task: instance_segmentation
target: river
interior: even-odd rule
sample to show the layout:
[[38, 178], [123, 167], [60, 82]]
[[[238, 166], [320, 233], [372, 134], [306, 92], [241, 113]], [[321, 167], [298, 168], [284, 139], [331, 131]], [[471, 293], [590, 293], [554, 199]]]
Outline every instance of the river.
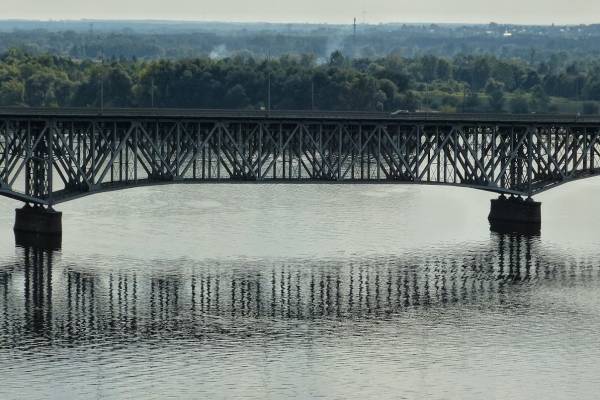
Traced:
[[86, 197], [57, 207], [63, 214], [63, 237], [60, 251], [15, 246], [13, 230], [15, 201], [0, 198], [0, 398], [103, 398], [287, 398], [532, 399], [597, 398], [600, 388], [600, 216], [596, 203], [600, 195], [600, 180], [592, 179], [562, 185], [535, 198], [542, 203], [542, 230], [539, 236], [491, 233], [486, 219], [492, 194], [463, 188], [408, 185], [178, 185], [138, 188]]

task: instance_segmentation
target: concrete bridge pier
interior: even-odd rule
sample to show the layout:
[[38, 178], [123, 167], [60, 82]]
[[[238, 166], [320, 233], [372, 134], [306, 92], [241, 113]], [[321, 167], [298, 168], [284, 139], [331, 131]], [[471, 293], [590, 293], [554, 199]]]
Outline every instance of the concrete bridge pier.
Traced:
[[16, 215], [14, 229], [15, 233], [41, 235], [53, 235], [58, 236], [62, 235], [62, 212], [58, 212], [52, 209], [52, 207], [45, 208], [42, 206], [32, 206], [27, 204], [22, 208], [16, 209]]
[[488, 217], [491, 230], [501, 233], [519, 233], [529, 235], [539, 235], [541, 230], [541, 202], [536, 202], [530, 197], [524, 200], [520, 197], [511, 196], [508, 198], [501, 194], [498, 199], [492, 199], [490, 213]]

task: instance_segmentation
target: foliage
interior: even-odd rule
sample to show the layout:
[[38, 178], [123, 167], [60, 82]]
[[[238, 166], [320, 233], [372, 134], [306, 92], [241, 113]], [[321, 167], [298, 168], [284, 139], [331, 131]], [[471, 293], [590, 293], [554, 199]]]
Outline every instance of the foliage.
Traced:
[[519, 93], [510, 100], [510, 109], [512, 113], [521, 114], [525, 114], [530, 112], [529, 103], [526, 98], [524, 94]]
[[501, 82], [496, 81], [493, 79], [489, 79], [485, 87], [485, 93], [489, 96], [488, 100], [490, 109], [490, 111], [495, 112], [502, 112], [504, 105], [504, 90], [505, 84]]
[[600, 104], [597, 102], [585, 102], [584, 101], [582, 110], [584, 115], [598, 115], [600, 111]]
[[[568, 63], [559, 51], [544, 68], [531, 66], [531, 61], [507, 60], [489, 55], [460, 55], [450, 58], [427, 55], [410, 58], [393, 55], [376, 58], [353, 58], [345, 56], [342, 51], [333, 51], [326, 61], [319, 61], [314, 54], [283, 54], [278, 57], [256, 58], [250, 53], [217, 59], [209, 57], [145, 60], [134, 57], [87, 58], [76, 60], [44, 54], [33, 54], [22, 48], [12, 47], [0, 55], [0, 106], [24, 105], [34, 107], [69, 106], [84, 107], [150, 107], [257, 109], [268, 106], [269, 92], [271, 109], [298, 109], [388, 111], [403, 109], [414, 111], [427, 106], [432, 110], [479, 112], [546, 112], [576, 108], [575, 104], [583, 99], [585, 109], [592, 113], [600, 98], [600, 58], [589, 57]], [[533, 59], [540, 58], [537, 49]]]
[[24, 98], [24, 84], [14, 77], [9, 80], [4, 81], [0, 87], [0, 104], [10, 106], [17, 105], [22, 105]]

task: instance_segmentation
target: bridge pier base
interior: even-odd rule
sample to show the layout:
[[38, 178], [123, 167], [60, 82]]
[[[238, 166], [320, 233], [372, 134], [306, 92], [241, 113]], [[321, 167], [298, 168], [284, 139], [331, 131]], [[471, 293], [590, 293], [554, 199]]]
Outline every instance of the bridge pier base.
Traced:
[[530, 198], [524, 200], [520, 197], [514, 197], [506, 198], [503, 194], [497, 199], [492, 199], [490, 213], [488, 217], [491, 230], [502, 233], [518, 233], [530, 235], [539, 235], [541, 230], [541, 202], [536, 202]]
[[22, 208], [16, 209], [16, 215], [14, 228], [14, 232], [47, 235], [62, 235], [62, 212], [55, 211], [50, 207], [46, 209], [40, 206], [38, 207], [33, 207], [27, 204]]

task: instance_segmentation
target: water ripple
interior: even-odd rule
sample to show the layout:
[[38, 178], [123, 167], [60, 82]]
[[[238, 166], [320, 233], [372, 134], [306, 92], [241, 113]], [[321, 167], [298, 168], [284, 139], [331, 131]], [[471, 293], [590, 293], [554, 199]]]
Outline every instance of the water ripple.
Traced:
[[[536, 237], [490, 234], [484, 220], [489, 200], [484, 193], [465, 198], [463, 191], [400, 187], [293, 186], [223, 186], [156, 188], [91, 197], [65, 205], [65, 234], [62, 251], [50, 252], [30, 247], [14, 249], [12, 237], [0, 241], [0, 255], [0, 393], [3, 398], [315, 398], [523, 398], [595, 398], [600, 390], [600, 256], [593, 236], [581, 241], [563, 242], [553, 240], [566, 233]], [[569, 235], [576, 229], [567, 225], [564, 229]]]

